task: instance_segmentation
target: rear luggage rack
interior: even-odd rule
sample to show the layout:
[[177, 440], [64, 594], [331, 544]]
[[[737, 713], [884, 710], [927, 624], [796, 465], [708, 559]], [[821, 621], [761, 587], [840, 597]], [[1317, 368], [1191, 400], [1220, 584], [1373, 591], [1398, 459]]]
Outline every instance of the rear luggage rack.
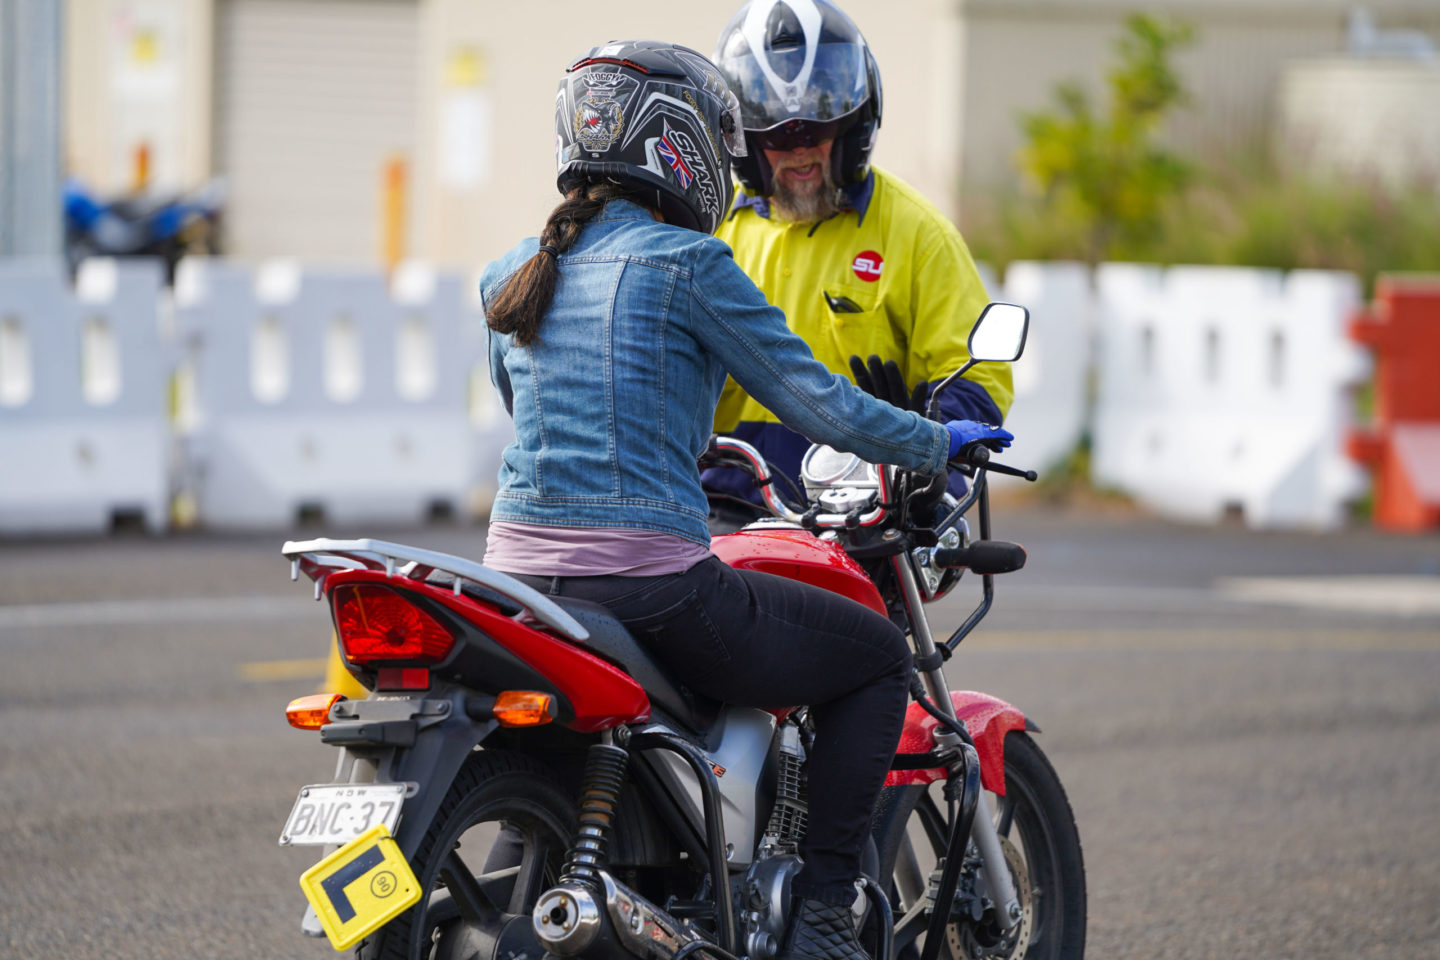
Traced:
[[454, 577], [453, 591], [460, 597], [464, 582], [469, 581], [499, 594], [524, 608], [514, 619], [530, 616], [574, 642], [582, 643], [589, 639], [589, 632], [570, 615], [545, 595], [505, 574], [453, 555], [372, 539], [339, 540], [323, 538], [305, 541], [286, 541], [281, 553], [291, 560], [291, 579], [295, 581], [302, 570], [315, 584], [315, 600], [321, 599], [325, 577], [332, 571], [354, 569], [383, 570], [388, 576], [423, 582], [433, 572], [447, 573]]

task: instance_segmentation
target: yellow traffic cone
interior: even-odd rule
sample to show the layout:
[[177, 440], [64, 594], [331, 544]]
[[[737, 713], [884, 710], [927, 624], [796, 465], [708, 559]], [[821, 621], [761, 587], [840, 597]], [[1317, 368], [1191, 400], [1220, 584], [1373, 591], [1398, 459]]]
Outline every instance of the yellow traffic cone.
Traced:
[[345, 666], [339, 653], [336, 635], [332, 630], [325, 680], [320, 692], [339, 692], [349, 699], [365, 699], [370, 692], [352, 676]]

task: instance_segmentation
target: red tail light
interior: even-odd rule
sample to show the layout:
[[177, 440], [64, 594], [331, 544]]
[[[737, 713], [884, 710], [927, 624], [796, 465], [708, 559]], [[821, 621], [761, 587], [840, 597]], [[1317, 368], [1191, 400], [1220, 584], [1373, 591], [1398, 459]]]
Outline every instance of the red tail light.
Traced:
[[356, 665], [367, 666], [378, 663], [420, 665], [437, 663], [444, 660], [454, 646], [455, 638], [442, 624], [399, 592], [383, 586], [364, 584], [340, 586], [334, 591], [333, 600], [339, 642], [347, 658]]

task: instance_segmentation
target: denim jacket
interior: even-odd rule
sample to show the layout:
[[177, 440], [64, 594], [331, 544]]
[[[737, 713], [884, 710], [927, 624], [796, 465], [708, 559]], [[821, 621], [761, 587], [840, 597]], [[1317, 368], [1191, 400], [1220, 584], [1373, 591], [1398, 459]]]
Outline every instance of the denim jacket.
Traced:
[[[692, 230], [657, 222], [641, 205], [614, 200], [583, 228], [576, 244], [559, 258], [559, 281], [534, 343], [518, 347], [511, 336], [489, 331], [490, 375], [515, 423], [516, 440], [505, 449], [491, 519], [552, 526], [637, 528], [666, 532], [708, 545], [707, 506], [696, 463], [712, 432], [714, 411], [728, 372], [750, 394], [804, 436], [871, 460], [937, 473], [944, 468], [950, 438], [942, 425], [872, 398], [821, 365], [738, 266], [725, 242]], [[509, 278], [539, 247], [532, 237], [486, 267], [481, 280], [482, 301], [492, 299]]]

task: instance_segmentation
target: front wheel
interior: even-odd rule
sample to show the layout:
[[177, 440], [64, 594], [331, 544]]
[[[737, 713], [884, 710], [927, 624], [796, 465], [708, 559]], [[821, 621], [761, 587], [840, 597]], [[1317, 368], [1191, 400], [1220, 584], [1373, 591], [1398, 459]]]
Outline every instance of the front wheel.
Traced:
[[[1086, 887], [1080, 842], [1071, 807], [1053, 767], [1035, 742], [1023, 732], [1011, 731], [1004, 742], [1005, 795], [986, 794], [1022, 910], [1022, 919], [1008, 933], [999, 934], [986, 898], [984, 880], [973, 844], [969, 849], [954, 909], [956, 920], [949, 925], [938, 955], [943, 960], [970, 960], [987, 957], [1021, 960], [1079, 960], [1083, 957], [1086, 923]], [[942, 783], [885, 788], [874, 824], [882, 877], [890, 878], [890, 897], [897, 920], [925, 898], [932, 873], [936, 873], [947, 842], [947, 809]], [[910, 943], [896, 942], [896, 956], [902, 960], [916, 960], [924, 933]]]
[[[434, 820], [410, 863], [423, 892], [419, 903], [376, 932], [356, 950], [357, 960], [464, 960], [504, 956], [514, 937], [513, 953], [524, 953], [532, 908], [542, 892], [556, 882], [566, 851], [574, 807], [550, 774], [525, 756], [500, 751], [477, 751], [468, 758], [442, 802]], [[487, 861], [499, 861], [502, 869], [487, 869]]]

